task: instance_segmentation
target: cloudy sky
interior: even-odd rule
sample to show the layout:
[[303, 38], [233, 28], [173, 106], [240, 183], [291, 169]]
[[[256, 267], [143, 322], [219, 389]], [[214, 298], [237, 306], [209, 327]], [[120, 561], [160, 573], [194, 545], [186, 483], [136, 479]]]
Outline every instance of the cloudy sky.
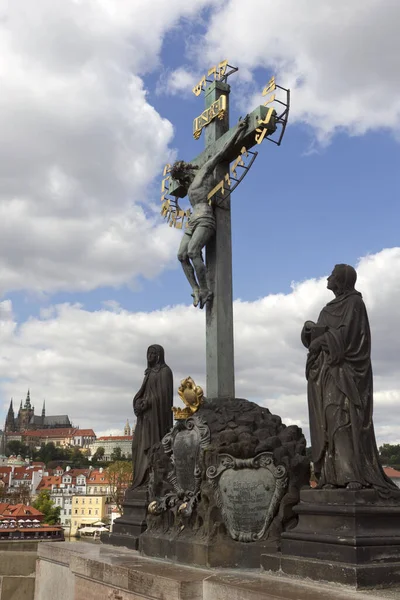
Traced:
[[181, 233], [168, 227], [159, 216], [162, 167], [177, 156], [189, 160], [203, 150], [204, 138], [192, 139], [192, 120], [203, 111], [204, 96], [195, 97], [190, 89], [210, 67], [226, 58], [240, 70], [231, 77], [231, 123], [263, 102], [261, 90], [272, 75], [293, 93], [290, 122], [281, 148], [264, 141], [250, 173], [232, 197], [236, 380], [236, 395], [257, 401], [308, 431], [304, 373], [305, 351], [298, 338], [305, 318], [315, 319], [329, 298], [325, 278], [337, 261], [359, 266], [358, 286], [366, 301], [371, 320], [375, 382], [375, 418], [378, 442], [400, 442], [400, 247], [399, 158], [400, 152], [400, 50], [397, 32], [400, 10], [398, 0], [366, 0], [282, 0], [278, 3], [267, 0], [169, 0], [0, 0], [0, 395], [3, 423], [11, 396], [17, 407], [29, 388], [38, 414], [45, 398], [47, 414], [68, 414], [75, 425], [92, 428], [99, 434], [121, 431], [127, 418], [132, 420], [132, 397], [141, 384], [148, 344], [162, 343], [177, 383], [188, 374], [205, 386], [205, 348], [204, 313], [190, 306], [190, 291], [175, 257]]

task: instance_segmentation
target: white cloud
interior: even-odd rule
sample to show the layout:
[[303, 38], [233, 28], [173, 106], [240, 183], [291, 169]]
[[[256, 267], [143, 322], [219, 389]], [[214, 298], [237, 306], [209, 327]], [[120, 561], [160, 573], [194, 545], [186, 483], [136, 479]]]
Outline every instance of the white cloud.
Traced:
[[387, 128], [398, 134], [400, 123], [400, 84], [398, 79], [400, 47], [397, 25], [400, 19], [400, 3], [396, 0], [387, 0], [383, 6], [381, 0], [321, 0], [317, 2], [310, 0], [248, 0], [245, 4], [240, 0], [227, 0], [211, 18], [205, 37], [198, 42], [198, 62], [205, 66], [214, 64], [221, 57], [229, 58], [230, 63], [244, 69], [246, 77], [250, 71], [258, 67], [269, 68], [278, 75], [280, 84], [292, 88], [292, 120], [302, 121], [314, 127], [320, 140], [325, 141], [334, 132], [343, 129], [352, 134], [362, 134], [369, 130]]
[[177, 69], [172, 71], [166, 70], [162, 75], [157, 85], [157, 93], [160, 94], [180, 95], [184, 94], [189, 96], [192, 92], [192, 89], [197, 82], [196, 74], [192, 71], [185, 67], [180, 67]]
[[157, 66], [164, 34], [183, 17], [193, 17], [209, 0], [186, 1], [140, 0], [21, 0], [14, 2], [0, 0], [0, 130], [0, 295], [9, 290], [26, 289], [49, 292], [60, 290], [90, 290], [96, 287], [134, 282], [138, 275], [154, 277], [167, 265], [175, 253], [176, 233], [161, 223], [147, 218], [141, 203], [150, 211], [159, 201], [158, 193], [149, 194], [149, 184], [168, 160], [173, 130], [171, 123], [161, 117], [148, 102], [141, 75]]
[[[140, 386], [146, 364], [145, 358], [147, 346], [153, 343], [161, 343], [166, 351], [166, 358], [174, 373], [176, 390], [181, 378], [190, 375], [201, 385], [205, 386], [205, 349], [204, 314], [192, 307], [178, 306], [148, 313], [130, 313], [111, 303], [107, 304], [111, 310], [87, 311], [78, 305], [62, 304], [38, 318], [32, 318], [18, 327], [13, 321], [10, 301], [4, 301], [0, 306], [1, 355], [0, 360], [1, 393], [4, 411], [8, 408], [9, 398], [13, 396], [17, 405], [29, 386], [37, 411], [45, 397], [48, 414], [68, 413], [75, 423], [83, 427], [93, 427], [97, 434], [111, 429], [122, 430], [127, 418], [133, 418], [131, 399]], [[289, 422], [300, 424], [307, 430], [308, 421], [304, 372], [306, 353], [300, 341], [300, 331], [305, 319], [316, 319], [323, 305], [331, 299], [324, 277], [295, 284], [290, 294], [271, 295], [254, 302], [235, 301], [236, 395], [260, 402]], [[398, 303], [400, 291], [400, 248], [392, 248], [362, 259], [358, 267], [359, 277], [357, 287], [362, 292], [369, 311], [372, 332], [375, 385], [375, 422], [379, 442], [400, 442], [400, 371], [398, 367], [400, 318]]]

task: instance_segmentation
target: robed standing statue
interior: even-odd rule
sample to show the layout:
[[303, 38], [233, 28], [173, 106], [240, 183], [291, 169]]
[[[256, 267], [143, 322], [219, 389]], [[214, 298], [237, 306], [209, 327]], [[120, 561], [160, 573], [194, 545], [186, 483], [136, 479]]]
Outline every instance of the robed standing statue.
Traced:
[[173, 402], [173, 378], [172, 371], [165, 362], [163, 346], [153, 345], [147, 349], [147, 367], [142, 385], [133, 400], [133, 407], [137, 420], [133, 438], [132, 450], [133, 476], [132, 490], [146, 484], [149, 476], [149, 452], [154, 445], [160, 442], [167, 432], [171, 429], [173, 422], [172, 408]]
[[386, 477], [380, 464], [372, 420], [373, 404], [373, 380], [371, 362], [371, 336], [366, 308], [361, 295], [355, 288], [357, 276], [355, 269], [349, 265], [338, 264], [328, 278], [327, 286], [336, 297], [323, 308], [317, 322], [307, 321], [302, 330], [302, 342], [308, 349], [306, 376], [308, 383], [308, 398], [312, 455], [318, 486], [326, 489], [343, 488], [354, 490], [372, 487], [387, 496], [399, 489]]

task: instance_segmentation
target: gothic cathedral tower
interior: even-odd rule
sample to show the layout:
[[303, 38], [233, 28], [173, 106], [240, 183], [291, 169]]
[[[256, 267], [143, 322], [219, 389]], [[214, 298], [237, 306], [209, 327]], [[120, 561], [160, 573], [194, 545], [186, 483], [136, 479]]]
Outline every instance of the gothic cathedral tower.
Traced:
[[22, 431], [26, 430], [30, 421], [34, 414], [34, 409], [31, 405], [30, 398], [30, 393], [28, 389], [24, 407], [20, 407], [18, 415], [18, 431]]

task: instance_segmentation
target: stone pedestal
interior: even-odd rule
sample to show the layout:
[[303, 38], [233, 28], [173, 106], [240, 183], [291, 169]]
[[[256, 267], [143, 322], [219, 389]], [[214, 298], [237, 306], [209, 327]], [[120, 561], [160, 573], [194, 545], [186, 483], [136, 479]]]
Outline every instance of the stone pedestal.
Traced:
[[101, 536], [101, 541], [106, 544], [111, 544], [117, 546], [121, 546], [137, 550], [139, 537], [146, 529], [146, 518], [148, 502], [148, 497], [147, 488], [144, 487], [133, 490], [127, 490], [123, 505], [123, 516], [115, 520], [113, 525], [113, 529], [111, 533], [103, 533]]
[[356, 588], [364, 588], [378, 586], [388, 586], [395, 583], [400, 583], [400, 506], [398, 502], [384, 499], [374, 490], [351, 491], [342, 489], [332, 490], [305, 489], [300, 492], [300, 503], [293, 509], [299, 516], [298, 525], [292, 530], [282, 534], [281, 555], [264, 554], [261, 563], [265, 570], [281, 570], [288, 574], [319, 580], [328, 580], [350, 585]]
[[145, 556], [170, 560], [176, 563], [201, 567], [224, 568], [260, 569], [260, 558], [263, 553], [277, 553], [277, 542], [267, 540], [250, 543], [243, 543], [225, 538], [219, 538], [209, 541], [189, 535], [173, 535], [169, 533], [165, 534], [147, 531], [139, 539], [139, 551]]

